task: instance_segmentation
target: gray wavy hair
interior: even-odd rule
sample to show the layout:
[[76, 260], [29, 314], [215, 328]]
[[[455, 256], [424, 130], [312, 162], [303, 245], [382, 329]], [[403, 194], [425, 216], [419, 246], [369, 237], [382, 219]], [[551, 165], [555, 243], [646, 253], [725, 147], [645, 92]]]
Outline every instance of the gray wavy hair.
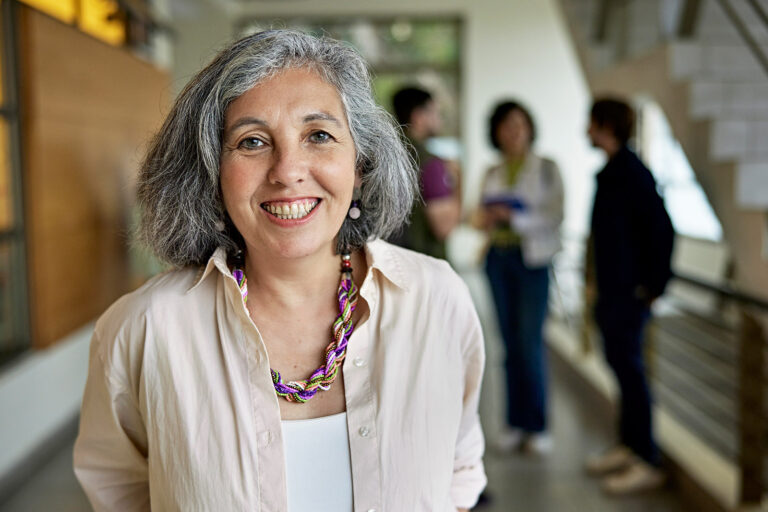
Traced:
[[416, 166], [404, 144], [401, 131], [389, 114], [375, 103], [371, 88], [370, 74], [363, 58], [350, 46], [329, 38], [317, 38], [301, 32], [289, 30], [269, 30], [240, 39], [224, 50], [204, 69], [196, 75], [180, 94], [159, 132], [152, 141], [139, 173], [138, 199], [142, 214], [136, 235], [139, 242], [146, 244], [160, 259], [175, 266], [204, 264], [218, 246], [223, 246], [229, 254], [244, 249], [244, 241], [224, 210], [219, 181], [219, 164], [225, 112], [229, 104], [261, 81], [287, 68], [310, 67], [335, 88], [340, 96], [356, 150], [356, 167], [361, 177], [360, 200], [362, 215], [357, 220], [345, 218], [337, 238], [337, 250], [362, 247], [370, 238], [389, 236], [406, 222], [418, 191]]

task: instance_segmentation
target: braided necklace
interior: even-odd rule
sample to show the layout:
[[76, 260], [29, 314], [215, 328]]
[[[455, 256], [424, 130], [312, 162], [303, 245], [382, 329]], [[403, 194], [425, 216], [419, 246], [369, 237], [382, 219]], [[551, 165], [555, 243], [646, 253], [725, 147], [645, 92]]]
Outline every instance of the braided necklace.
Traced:
[[[357, 306], [358, 290], [352, 278], [351, 258], [349, 252], [341, 255], [341, 278], [338, 291], [339, 315], [333, 323], [332, 339], [325, 351], [325, 364], [316, 369], [307, 380], [283, 382], [280, 372], [270, 369], [273, 383], [276, 394], [290, 402], [304, 403], [315, 396], [319, 390], [327, 391], [338, 375], [340, 366], [345, 358], [349, 339], [354, 329], [351, 319], [353, 313]], [[244, 303], [246, 303], [248, 294], [246, 277], [243, 269], [235, 268], [233, 274], [239, 286]]]

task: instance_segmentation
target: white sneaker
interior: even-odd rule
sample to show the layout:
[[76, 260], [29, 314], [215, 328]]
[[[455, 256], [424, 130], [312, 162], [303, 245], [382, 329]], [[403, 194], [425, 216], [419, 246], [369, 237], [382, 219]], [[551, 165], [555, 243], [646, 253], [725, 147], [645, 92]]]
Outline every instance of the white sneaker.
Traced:
[[624, 495], [657, 489], [661, 487], [665, 482], [665, 475], [658, 469], [652, 466], [640, 459], [635, 459], [621, 472], [605, 477], [602, 484], [602, 488], [606, 493], [614, 495]]
[[523, 431], [520, 429], [508, 427], [504, 427], [495, 438], [493, 445], [496, 450], [503, 453], [510, 453], [517, 450], [520, 446], [523, 440]]
[[553, 450], [553, 441], [551, 436], [545, 432], [530, 433], [526, 436], [522, 446], [523, 451], [527, 453], [539, 455], [545, 455], [551, 453]]
[[634, 456], [631, 450], [625, 446], [621, 445], [617, 445], [602, 453], [589, 456], [585, 463], [585, 468], [588, 473], [592, 475], [597, 476], [624, 469], [632, 463]]

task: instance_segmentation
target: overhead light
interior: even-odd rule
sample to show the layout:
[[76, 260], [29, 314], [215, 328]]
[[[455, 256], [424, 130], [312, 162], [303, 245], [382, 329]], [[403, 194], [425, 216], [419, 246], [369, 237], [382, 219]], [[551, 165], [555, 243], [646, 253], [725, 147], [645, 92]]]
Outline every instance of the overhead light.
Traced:
[[396, 21], [391, 25], [390, 30], [392, 37], [396, 40], [400, 42], [404, 42], [410, 38], [413, 32], [413, 27], [411, 23], [404, 20], [399, 20], [401, 21]]

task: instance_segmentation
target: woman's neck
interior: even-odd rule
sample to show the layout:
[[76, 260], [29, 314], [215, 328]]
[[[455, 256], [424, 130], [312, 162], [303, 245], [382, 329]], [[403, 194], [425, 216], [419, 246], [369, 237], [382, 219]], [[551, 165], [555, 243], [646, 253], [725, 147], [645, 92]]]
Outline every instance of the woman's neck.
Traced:
[[504, 159], [507, 164], [518, 165], [522, 163], [527, 157], [527, 152], [522, 152], [518, 153], [504, 153]]
[[254, 299], [260, 301], [266, 299], [275, 304], [290, 308], [318, 298], [328, 296], [334, 292], [340, 280], [340, 256], [334, 254], [330, 251], [298, 258], [285, 259], [265, 256], [253, 251], [248, 252], [245, 263], [245, 272], [248, 280], [249, 298], [253, 295]]

